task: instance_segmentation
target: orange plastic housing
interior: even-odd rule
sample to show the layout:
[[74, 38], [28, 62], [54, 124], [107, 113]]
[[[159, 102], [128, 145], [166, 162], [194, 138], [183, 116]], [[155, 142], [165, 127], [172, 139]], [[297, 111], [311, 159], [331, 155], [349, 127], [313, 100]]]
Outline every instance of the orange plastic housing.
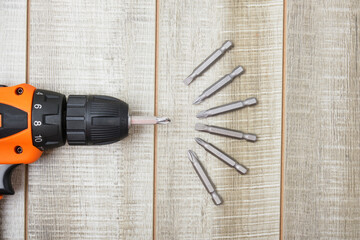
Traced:
[[[15, 107], [28, 113], [28, 128], [22, 131], [10, 136], [0, 139], [0, 164], [21, 164], [19, 163], [27, 164], [31, 163], [39, 159], [43, 152], [34, 146], [33, 147], [32, 138], [31, 125], [32, 127], [31, 119], [32, 107], [33, 95], [36, 88], [30, 85], [26, 84], [22, 84], [11, 87], [0, 87], [0, 103], [6, 104]], [[23, 150], [20, 154], [16, 153], [15, 149], [17, 146], [21, 146]], [[15, 92], [19, 87], [23, 88], [23, 93], [19, 95]]]

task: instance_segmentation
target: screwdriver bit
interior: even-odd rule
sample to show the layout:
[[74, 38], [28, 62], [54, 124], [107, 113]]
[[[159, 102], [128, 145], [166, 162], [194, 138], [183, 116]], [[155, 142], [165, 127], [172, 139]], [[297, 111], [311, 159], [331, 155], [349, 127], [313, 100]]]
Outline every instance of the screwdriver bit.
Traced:
[[198, 66], [194, 69], [194, 70], [184, 81], [185, 84], [188, 85], [197, 77], [201, 75], [203, 73], [222, 56], [223, 56], [226, 51], [230, 49], [233, 45], [233, 44], [231, 41], [227, 40], [220, 48], [215, 51]]
[[196, 117], [199, 118], [205, 118], [228, 112], [243, 108], [247, 106], [249, 106], [257, 104], [257, 99], [254, 97], [250, 98], [249, 98], [243, 101], [238, 101], [223, 105], [217, 107], [211, 108], [207, 110], [199, 112]]
[[146, 116], [129, 116], [129, 124], [132, 125], [148, 125], [163, 124], [167, 124], [171, 122], [171, 121], [168, 117], [164, 117]]
[[200, 123], [196, 123], [195, 128], [195, 130], [199, 131], [208, 132], [208, 133], [222, 136], [234, 138], [239, 139], [244, 139], [248, 141], [255, 142], [257, 139], [256, 135], [252, 134], [247, 134], [240, 131], [229, 129], [224, 128], [215, 126], [202, 124]]
[[195, 138], [195, 141], [201, 146], [208, 152], [222, 161], [228, 165], [236, 169], [239, 173], [244, 175], [245, 174], [248, 172], [248, 169], [229, 156], [213, 145], [207, 142], [200, 138]]
[[231, 73], [224, 76], [220, 79], [205, 90], [202, 93], [193, 103], [194, 104], [198, 104], [205, 100], [207, 98], [208, 98], [217, 92], [230, 83], [238, 76], [243, 72], [243, 68], [241, 66], [237, 66]]
[[202, 166], [199, 159], [195, 152], [188, 150], [188, 157], [192, 164], [196, 172], [203, 184], [206, 189], [210, 194], [215, 205], [219, 205], [223, 202], [221, 198], [216, 191], [214, 186]]

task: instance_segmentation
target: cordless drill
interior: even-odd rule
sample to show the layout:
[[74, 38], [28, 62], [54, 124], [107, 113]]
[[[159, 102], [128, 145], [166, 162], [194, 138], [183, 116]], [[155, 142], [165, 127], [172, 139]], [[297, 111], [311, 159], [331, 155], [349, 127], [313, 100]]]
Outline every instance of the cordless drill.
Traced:
[[57, 147], [63, 146], [67, 140], [69, 145], [97, 145], [110, 144], [125, 138], [131, 125], [142, 124], [166, 124], [170, 122], [170, 118], [146, 117], [142, 117], [130, 116], [128, 104], [114, 97], [98, 95], [70, 95], [67, 100], [65, 95], [50, 91], [37, 89], [31, 85], [25, 84], [9, 87], [0, 84], [0, 199], [5, 195], [12, 195], [14, 192], [11, 182], [11, 175], [13, 169], [21, 164], [29, 164], [39, 159], [44, 150]]

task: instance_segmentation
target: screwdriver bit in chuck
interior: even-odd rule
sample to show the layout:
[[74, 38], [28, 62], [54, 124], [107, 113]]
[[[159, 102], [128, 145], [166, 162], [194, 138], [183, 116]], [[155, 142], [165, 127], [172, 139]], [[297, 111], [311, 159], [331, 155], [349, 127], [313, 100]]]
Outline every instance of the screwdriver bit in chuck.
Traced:
[[207, 58], [197, 67], [194, 70], [184, 81], [185, 84], [188, 85], [197, 77], [201, 75], [203, 73], [222, 56], [224, 55], [226, 51], [230, 49], [233, 45], [233, 44], [231, 41], [227, 40], [220, 48], [215, 51]]
[[163, 124], [167, 124], [171, 122], [170, 118], [166, 117], [145, 116], [129, 116], [129, 124], [132, 125], [150, 125]]
[[230, 83], [238, 76], [243, 72], [243, 68], [240, 66], [238, 66], [230, 73], [226, 75], [213, 84], [205, 90], [203, 92], [193, 103], [194, 104], [198, 104], [205, 100], [207, 98], [208, 98], [213, 95], [224, 87]]
[[201, 164], [195, 152], [194, 152], [190, 150], [188, 152], [188, 157], [192, 164], [196, 172], [203, 184], [206, 189], [210, 194], [215, 205], [219, 205], [222, 203], [222, 199], [221, 198], [217, 193], [213, 184], [206, 173]]
[[239, 173], [244, 175], [245, 174], [248, 172], [248, 169], [229, 156], [213, 145], [207, 142], [200, 138], [195, 138], [195, 141], [201, 146], [208, 152], [222, 161], [231, 167], [235, 168]]
[[207, 132], [211, 134], [217, 135], [234, 138], [237, 139], [244, 139], [248, 141], [254, 142], [257, 140], [257, 136], [253, 134], [250, 134], [244, 133], [240, 131], [229, 129], [224, 128], [215, 126], [207, 125], [199, 123], [196, 123], [195, 128], [195, 130], [205, 132]]
[[247, 106], [249, 106], [257, 104], [257, 99], [253, 97], [251, 98], [249, 98], [244, 101], [240, 101], [234, 102], [216, 107], [208, 109], [209, 110], [202, 111], [197, 114], [197, 118], [205, 118], [228, 112], [243, 108]]

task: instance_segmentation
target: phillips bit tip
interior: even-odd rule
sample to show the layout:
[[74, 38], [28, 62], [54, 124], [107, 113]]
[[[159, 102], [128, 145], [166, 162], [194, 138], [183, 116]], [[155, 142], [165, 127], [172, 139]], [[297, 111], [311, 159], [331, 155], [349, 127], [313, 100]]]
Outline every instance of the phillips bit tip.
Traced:
[[162, 125], [167, 124], [171, 122], [171, 119], [167, 117], [158, 117], [156, 118], [157, 124], [164, 124]]
[[189, 160], [193, 163], [198, 163], [198, 158], [197, 154], [193, 151], [192, 150], [188, 150], [187, 152]]
[[148, 125], [163, 124], [167, 124], [171, 122], [170, 118], [166, 117], [145, 116], [144, 116], [130, 116], [129, 119], [130, 126], [133, 125]]
[[200, 138], [195, 138], [195, 140], [198, 144], [202, 146], [206, 146], [207, 144], [207, 142], [206, 142]]

